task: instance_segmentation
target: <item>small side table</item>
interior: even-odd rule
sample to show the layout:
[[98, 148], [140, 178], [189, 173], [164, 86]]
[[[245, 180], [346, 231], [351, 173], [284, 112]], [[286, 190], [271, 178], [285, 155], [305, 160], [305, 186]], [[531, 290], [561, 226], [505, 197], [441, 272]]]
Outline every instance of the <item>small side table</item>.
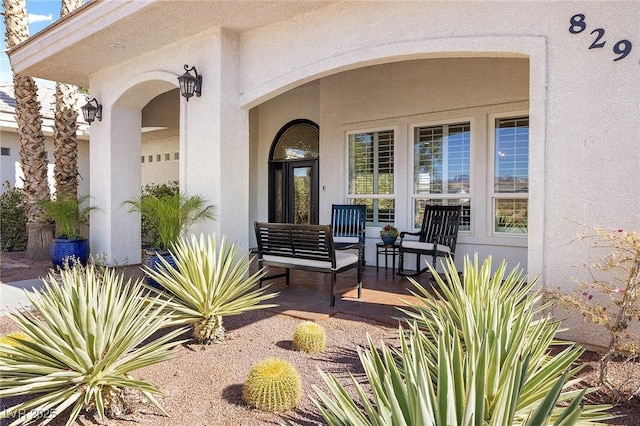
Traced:
[[395, 277], [395, 271], [396, 257], [399, 252], [399, 242], [394, 242], [393, 244], [385, 245], [384, 242], [377, 242], [376, 245], [376, 272], [380, 271], [379, 270], [379, 259], [380, 255], [384, 255], [385, 263], [385, 272], [388, 267], [388, 257], [391, 256], [392, 260], [392, 272]]

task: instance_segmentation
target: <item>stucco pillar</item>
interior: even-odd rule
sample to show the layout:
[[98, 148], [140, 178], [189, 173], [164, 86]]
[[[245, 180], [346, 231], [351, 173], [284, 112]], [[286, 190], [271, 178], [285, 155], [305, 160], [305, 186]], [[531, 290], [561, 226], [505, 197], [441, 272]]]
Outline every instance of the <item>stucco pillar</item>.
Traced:
[[201, 52], [205, 66], [196, 65], [203, 78], [202, 97], [192, 97], [188, 102], [181, 98], [181, 154], [181, 190], [203, 196], [215, 207], [216, 221], [198, 224], [190, 231], [195, 233], [215, 231], [218, 235], [226, 235], [229, 242], [238, 244], [241, 252], [248, 250], [249, 222], [249, 113], [239, 106], [238, 58], [237, 35], [224, 30], [216, 30], [212, 38], [211, 51]]
[[140, 109], [103, 104], [103, 119], [92, 124], [90, 159], [92, 167], [90, 180], [92, 204], [101, 209], [91, 215], [90, 240], [92, 256], [106, 255], [106, 262], [112, 265], [136, 264], [141, 262], [140, 236], [140, 215], [128, 213], [128, 208], [122, 205], [124, 201], [140, 194], [141, 167], [140, 160], [141, 135], [140, 131], [141, 119]]

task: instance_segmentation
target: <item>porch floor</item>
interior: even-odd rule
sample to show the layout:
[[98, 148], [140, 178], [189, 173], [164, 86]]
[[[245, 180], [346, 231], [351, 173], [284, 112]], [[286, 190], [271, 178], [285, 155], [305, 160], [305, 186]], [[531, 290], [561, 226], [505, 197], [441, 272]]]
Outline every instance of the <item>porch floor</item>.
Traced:
[[[388, 271], [382, 265], [376, 273], [376, 266], [364, 266], [361, 297], [357, 298], [357, 271], [352, 270], [338, 274], [336, 282], [336, 305], [330, 308], [330, 297], [331, 275], [291, 269], [289, 288], [285, 284], [285, 278], [264, 281], [262, 286], [269, 286], [267, 292], [280, 292], [277, 297], [267, 301], [279, 305], [269, 309], [273, 312], [307, 320], [320, 321], [338, 314], [358, 317], [385, 324], [396, 326], [398, 322], [397, 317], [403, 314], [397, 309], [406, 305], [405, 301], [416, 304], [417, 298], [409, 293], [415, 286], [405, 277], [394, 275], [389, 264]], [[431, 289], [430, 273], [424, 273], [414, 279], [427, 289]], [[128, 268], [129, 274], [135, 277], [143, 276], [137, 264]], [[274, 275], [284, 270], [277, 268], [271, 268], [267, 275]], [[255, 272], [258, 268], [254, 263], [250, 272]]]

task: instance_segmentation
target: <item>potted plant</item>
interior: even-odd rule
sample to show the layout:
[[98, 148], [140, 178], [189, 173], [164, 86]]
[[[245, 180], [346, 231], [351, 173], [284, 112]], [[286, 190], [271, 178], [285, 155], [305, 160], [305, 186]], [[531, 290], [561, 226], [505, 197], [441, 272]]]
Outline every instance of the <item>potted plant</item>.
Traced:
[[[205, 199], [200, 196], [176, 193], [160, 195], [146, 195], [127, 200], [124, 204], [129, 206], [129, 212], [139, 212], [154, 238], [152, 246], [145, 248], [144, 257], [144, 265], [155, 270], [162, 264], [157, 257], [162, 256], [165, 260], [175, 267], [175, 262], [170, 252], [172, 245], [178, 242], [179, 238], [194, 224], [200, 221], [208, 219], [214, 219], [213, 206], [207, 205]], [[154, 280], [147, 279], [151, 285], [158, 286]]]
[[39, 203], [48, 217], [55, 222], [56, 228], [55, 237], [51, 243], [50, 255], [54, 268], [61, 268], [67, 263], [71, 265], [76, 261], [80, 262], [82, 265], [86, 265], [89, 257], [89, 240], [82, 235], [80, 231], [80, 225], [89, 224], [90, 212], [99, 208], [84, 204], [89, 199], [88, 195], [73, 197], [67, 196], [63, 194], [57, 194], [48, 200], [44, 200]]
[[392, 225], [388, 224], [380, 229], [380, 236], [383, 241], [384, 245], [390, 245], [394, 244], [396, 240], [399, 233], [398, 229]]

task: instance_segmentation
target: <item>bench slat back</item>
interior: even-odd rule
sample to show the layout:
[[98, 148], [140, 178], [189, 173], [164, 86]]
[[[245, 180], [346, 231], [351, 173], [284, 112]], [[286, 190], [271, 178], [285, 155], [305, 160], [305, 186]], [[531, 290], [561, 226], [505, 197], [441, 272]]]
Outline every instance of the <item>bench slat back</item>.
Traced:
[[258, 252], [261, 256], [268, 255], [291, 257], [313, 260], [333, 262], [335, 255], [330, 225], [305, 225], [283, 224], [256, 222], [255, 227], [258, 248]]

